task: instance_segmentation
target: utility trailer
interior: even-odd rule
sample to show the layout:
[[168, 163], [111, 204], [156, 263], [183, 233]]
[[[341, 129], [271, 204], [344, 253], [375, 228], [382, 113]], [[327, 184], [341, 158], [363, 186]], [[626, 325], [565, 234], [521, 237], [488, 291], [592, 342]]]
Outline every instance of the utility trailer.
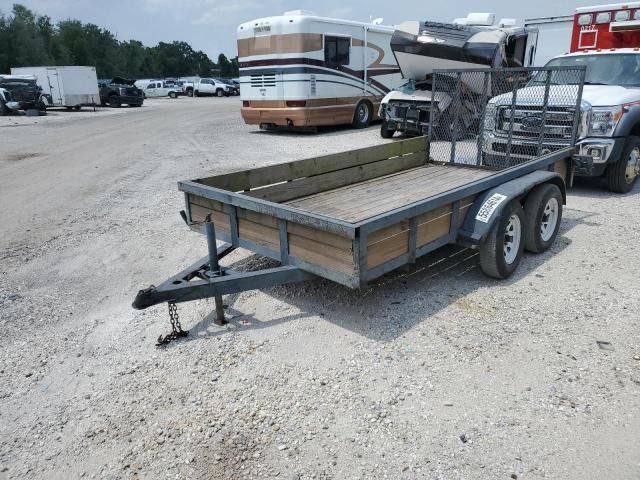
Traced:
[[[361, 288], [371, 281], [444, 245], [455, 244], [480, 250], [481, 269], [491, 277], [506, 278], [516, 269], [525, 247], [534, 253], [548, 249], [557, 234], [566, 197], [565, 180], [570, 173], [574, 150], [571, 144], [515, 165], [484, 166], [476, 140], [481, 137], [477, 131], [469, 133], [469, 138], [445, 142], [423, 137], [394, 141], [382, 145], [178, 183], [179, 189], [184, 193], [186, 209], [181, 214], [189, 227], [208, 236], [209, 255], [161, 284], [140, 291], [132, 305], [140, 310], [161, 303], [168, 303], [175, 337], [182, 330], [174, 324], [176, 303], [211, 297], [216, 299], [217, 323], [225, 322], [221, 295], [283, 283], [301, 281], [320, 276], [351, 288]], [[219, 266], [218, 260], [238, 246], [279, 261], [281, 266], [256, 272], [240, 273]], [[514, 91], [541, 69], [509, 70], [510, 87]], [[436, 75], [434, 87], [461, 88], [451, 80], [451, 71]], [[485, 81], [498, 85], [497, 76], [505, 75], [505, 70], [474, 72]], [[569, 92], [577, 109], [580, 102], [581, 87]], [[584, 77], [584, 69], [574, 69], [577, 78]], [[438, 82], [438, 75], [448, 75], [448, 81]], [[578, 119], [576, 115], [573, 130], [578, 131]], [[217, 239], [226, 242], [217, 248]]]

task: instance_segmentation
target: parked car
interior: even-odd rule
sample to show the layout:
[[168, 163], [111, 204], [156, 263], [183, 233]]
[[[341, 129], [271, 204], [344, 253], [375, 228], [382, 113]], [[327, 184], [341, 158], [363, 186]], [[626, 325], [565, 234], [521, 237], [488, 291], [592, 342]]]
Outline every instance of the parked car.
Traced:
[[51, 99], [44, 96], [42, 90], [37, 84], [36, 76], [31, 75], [0, 75], [0, 87], [10, 92], [14, 100], [19, 103], [19, 109], [23, 110], [34, 109], [44, 111], [46, 104], [51, 103]]
[[141, 107], [144, 101], [144, 92], [135, 86], [135, 81], [126, 79], [119, 77], [114, 77], [111, 81], [99, 83], [100, 100], [102, 106], [108, 106], [118, 108], [124, 104], [134, 107]]
[[219, 79], [215, 78], [202, 78], [194, 85], [194, 92], [195, 96], [202, 96], [215, 95], [219, 97], [235, 95], [235, 87], [226, 83]]
[[0, 116], [3, 116], [15, 112], [19, 109], [19, 103], [15, 101], [11, 92], [3, 88], [0, 88]]
[[182, 88], [173, 82], [171, 82], [160, 80], [152, 80], [143, 90], [143, 94], [145, 98], [150, 97], [165, 97], [176, 98], [180, 95], [184, 94]]

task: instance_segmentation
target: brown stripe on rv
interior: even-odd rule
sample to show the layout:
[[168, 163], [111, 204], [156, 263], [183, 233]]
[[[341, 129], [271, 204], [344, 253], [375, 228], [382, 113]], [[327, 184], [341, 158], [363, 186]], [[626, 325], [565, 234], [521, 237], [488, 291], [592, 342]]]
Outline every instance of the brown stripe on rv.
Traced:
[[244, 57], [256, 55], [281, 54], [303, 53], [322, 50], [322, 34], [305, 33], [299, 34], [288, 34], [264, 36], [258, 36], [250, 38], [238, 39], [238, 57]]
[[[358, 96], [311, 99], [305, 99], [307, 108], [343, 105], [354, 105], [364, 98], [371, 100], [375, 104], [379, 103], [384, 96], [380, 95], [366, 97]], [[285, 100], [248, 100], [250, 108], [288, 108]]]
[[[367, 47], [372, 49], [376, 51], [378, 55], [375, 61], [368, 66], [368, 68], [398, 68], [397, 65], [391, 64], [383, 64], [381, 63], [384, 57], [384, 50], [377, 45], [367, 41]], [[352, 39], [352, 45], [355, 47], [364, 47], [364, 41], [359, 39]]]

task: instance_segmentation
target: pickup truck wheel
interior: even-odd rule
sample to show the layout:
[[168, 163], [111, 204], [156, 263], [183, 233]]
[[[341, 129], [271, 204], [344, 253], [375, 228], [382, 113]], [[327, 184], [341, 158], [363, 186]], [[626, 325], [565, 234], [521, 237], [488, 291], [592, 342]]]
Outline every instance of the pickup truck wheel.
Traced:
[[387, 121], [383, 120], [380, 131], [381, 137], [387, 139], [392, 138], [395, 132], [395, 129], [390, 129]]
[[367, 101], [361, 101], [357, 106], [355, 111], [353, 120], [352, 124], [354, 128], [359, 128], [357, 129], [365, 128], [369, 125], [372, 115], [372, 108], [371, 104]]
[[535, 253], [541, 253], [547, 250], [554, 242], [560, 226], [562, 215], [562, 195], [560, 190], [556, 185], [547, 183], [536, 187], [528, 196], [524, 206], [525, 216], [524, 239], [525, 250]]
[[168, 96], [173, 99], [177, 98], [177, 96], [175, 92], [169, 92]]
[[108, 99], [109, 105], [109, 106], [113, 108], [117, 108], [121, 107], [121, 101], [119, 96], [117, 95], [113, 95]]
[[0, 116], [3, 116], [8, 114], [9, 113], [9, 109], [6, 106], [3, 101], [0, 100]]
[[216, 89], [216, 95], [219, 97], [223, 97], [224, 95], [224, 91], [222, 89], [218, 89], [217, 91]]
[[197, 97], [199, 96], [199, 92], [198, 90], [194, 90], [193, 92], [193, 96]]
[[525, 226], [525, 216], [523, 208], [518, 201], [512, 201], [503, 211], [501, 216], [495, 223], [487, 238], [479, 248], [481, 269], [487, 276], [499, 279], [507, 278], [515, 271], [522, 257], [524, 248], [523, 233]]
[[607, 167], [606, 176], [606, 180], [609, 190], [618, 193], [628, 193], [633, 187], [637, 178], [640, 174], [640, 137], [634, 136], [629, 136], [626, 141], [624, 150], [620, 158], [614, 163]]
[[194, 95], [193, 89], [188, 89], [186, 92], [188, 97], [193, 97]]

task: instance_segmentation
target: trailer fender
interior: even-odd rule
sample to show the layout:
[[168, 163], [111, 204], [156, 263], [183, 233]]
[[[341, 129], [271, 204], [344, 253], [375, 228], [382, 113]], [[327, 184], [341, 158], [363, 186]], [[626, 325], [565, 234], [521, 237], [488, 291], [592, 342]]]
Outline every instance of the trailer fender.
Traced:
[[566, 189], [564, 181], [558, 173], [549, 171], [536, 171], [498, 186], [479, 195], [474, 202], [466, 216], [463, 224], [458, 233], [456, 243], [466, 247], [475, 248], [482, 244], [505, 207], [515, 199], [523, 200], [530, 191], [537, 186], [544, 183], [552, 183], [557, 185], [561, 191], [564, 205], [566, 202]]

